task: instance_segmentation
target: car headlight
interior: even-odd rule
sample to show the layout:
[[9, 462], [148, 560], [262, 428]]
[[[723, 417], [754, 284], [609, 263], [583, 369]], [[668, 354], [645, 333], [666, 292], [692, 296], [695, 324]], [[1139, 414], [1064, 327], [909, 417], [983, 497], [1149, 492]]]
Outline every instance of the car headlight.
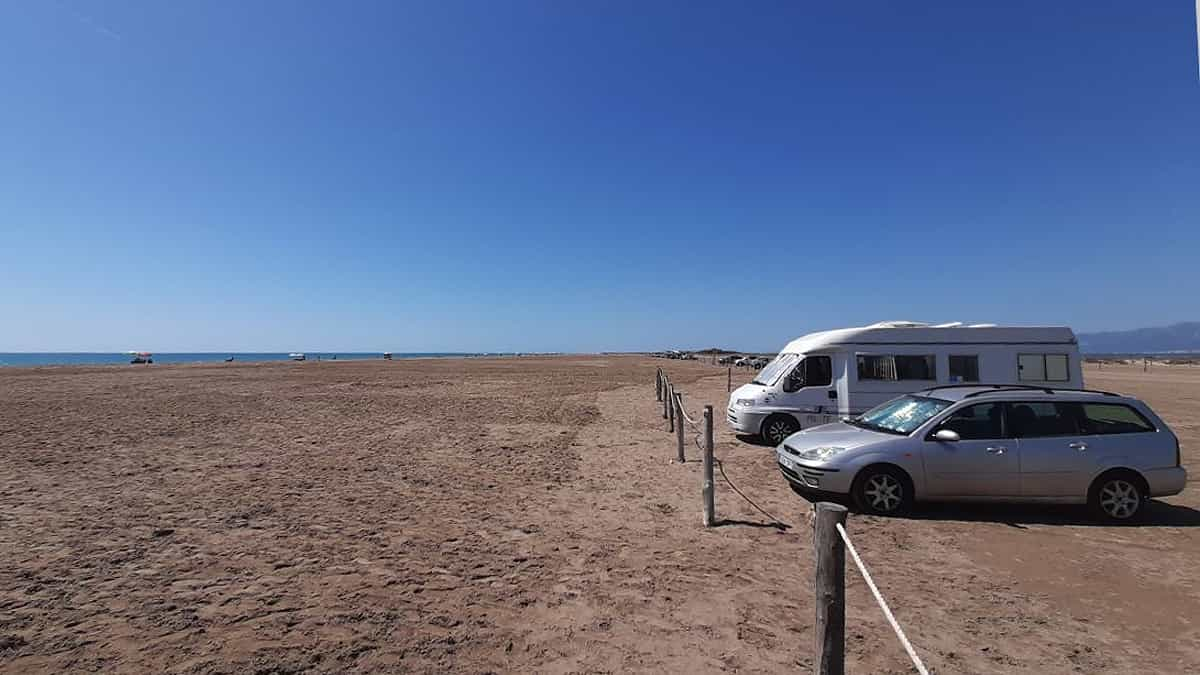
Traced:
[[846, 448], [837, 446], [820, 446], [799, 451], [798, 455], [803, 459], [819, 461], [825, 461], [830, 459], [846, 450]]
[[739, 406], [746, 407], [754, 405], [755, 401], [754, 399], [736, 399], [736, 405]]

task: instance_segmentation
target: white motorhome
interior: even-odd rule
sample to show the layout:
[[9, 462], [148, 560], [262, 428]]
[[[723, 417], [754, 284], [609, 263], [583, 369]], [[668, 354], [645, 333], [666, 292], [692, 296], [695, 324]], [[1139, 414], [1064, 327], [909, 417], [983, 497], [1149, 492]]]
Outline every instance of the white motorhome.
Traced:
[[1003, 327], [990, 324], [966, 325], [955, 323], [934, 325], [916, 322], [896, 321], [813, 333], [792, 341], [749, 383], [732, 391], [727, 410], [729, 424], [738, 433], [757, 435], [774, 446], [798, 430], [856, 415], [899, 395], [939, 385], [970, 383], [1052, 386], [1058, 389], [1084, 387], [1076, 337], [1069, 327]]

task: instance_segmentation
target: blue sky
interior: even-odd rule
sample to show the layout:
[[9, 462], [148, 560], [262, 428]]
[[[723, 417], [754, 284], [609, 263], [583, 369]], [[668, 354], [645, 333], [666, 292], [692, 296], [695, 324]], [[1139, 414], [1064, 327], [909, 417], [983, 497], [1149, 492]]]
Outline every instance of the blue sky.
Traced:
[[854, 2], [392, 2], [8, 0], [0, 12], [0, 350], [624, 350], [717, 345], [768, 351], [809, 330], [893, 319], [1071, 325], [1081, 332], [1200, 320], [1200, 88], [1194, 3], [1176, 2]]

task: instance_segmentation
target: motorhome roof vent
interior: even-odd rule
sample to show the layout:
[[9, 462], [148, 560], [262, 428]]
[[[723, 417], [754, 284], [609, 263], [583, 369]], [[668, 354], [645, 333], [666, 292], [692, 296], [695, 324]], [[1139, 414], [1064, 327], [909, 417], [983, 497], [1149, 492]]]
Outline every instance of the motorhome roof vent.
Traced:
[[962, 322], [949, 322], [930, 326], [933, 328], [950, 328], [959, 327], [963, 326]]
[[868, 328], [906, 328], [929, 327], [929, 323], [910, 321], [883, 321], [868, 326]]
[[997, 327], [997, 324], [991, 323], [983, 323], [979, 324], [972, 324], [966, 327], [971, 328], [988, 328]]

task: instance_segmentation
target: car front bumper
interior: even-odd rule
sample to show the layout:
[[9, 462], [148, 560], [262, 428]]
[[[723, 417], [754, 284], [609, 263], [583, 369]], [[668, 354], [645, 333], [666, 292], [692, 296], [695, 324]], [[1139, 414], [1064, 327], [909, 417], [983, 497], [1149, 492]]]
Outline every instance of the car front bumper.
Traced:
[[737, 433], [754, 435], [760, 432], [762, 421], [769, 413], [758, 413], [732, 406], [727, 409], [727, 420], [733, 430]]
[[829, 495], [849, 495], [851, 488], [850, 482], [854, 477], [847, 472], [837, 468], [819, 467], [815, 465], [801, 462], [790, 456], [785, 450], [779, 449], [777, 453], [777, 460], [778, 466], [784, 478], [794, 486], [806, 492]]

